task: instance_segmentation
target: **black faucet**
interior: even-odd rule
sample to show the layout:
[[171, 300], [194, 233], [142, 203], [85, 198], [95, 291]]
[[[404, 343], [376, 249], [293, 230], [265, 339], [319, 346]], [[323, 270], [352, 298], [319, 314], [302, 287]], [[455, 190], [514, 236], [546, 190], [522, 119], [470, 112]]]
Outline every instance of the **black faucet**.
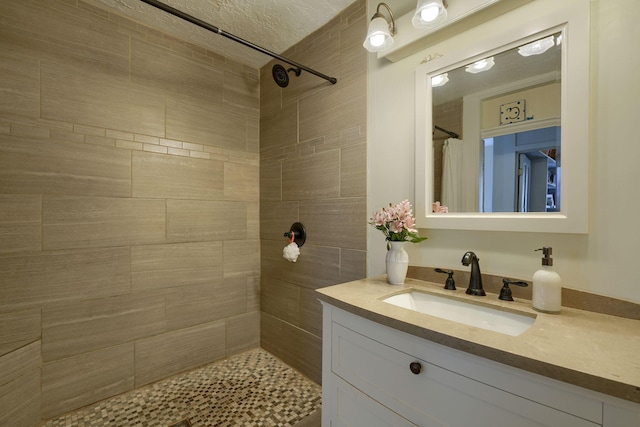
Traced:
[[480, 296], [485, 296], [486, 294], [483, 288], [481, 274], [479, 264], [479, 260], [474, 252], [469, 251], [464, 254], [461, 262], [465, 266], [469, 266], [471, 263], [471, 272], [469, 284], [465, 294]]

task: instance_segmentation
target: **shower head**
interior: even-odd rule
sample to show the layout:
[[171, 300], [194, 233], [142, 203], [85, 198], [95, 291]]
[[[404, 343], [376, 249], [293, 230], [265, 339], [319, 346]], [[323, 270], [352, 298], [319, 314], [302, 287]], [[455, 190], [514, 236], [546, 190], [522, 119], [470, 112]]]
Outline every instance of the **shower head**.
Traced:
[[272, 69], [272, 74], [275, 81], [277, 85], [284, 88], [288, 86], [289, 82], [288, 72], [294, 71], [296, 76], [300, 76], [301, 72], [301, 68], [289, 68], [287, 71], [281, 64], [275, 64]]

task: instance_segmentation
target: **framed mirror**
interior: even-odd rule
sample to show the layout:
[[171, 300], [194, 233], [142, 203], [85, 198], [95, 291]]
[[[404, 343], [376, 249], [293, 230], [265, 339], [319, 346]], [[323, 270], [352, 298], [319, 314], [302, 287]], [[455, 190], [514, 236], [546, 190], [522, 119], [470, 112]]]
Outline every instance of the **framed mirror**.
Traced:
[[[495, 19], [489, 26], [502, 29], [485, 40], [458, 43], [467, 47], [453, 51], [419, 66], [416, 72], [416, 216], [419, 228], [572, 233], [588, 233], [588, 174], [589, 4], [588, 0], [570, 0], [549, 10], [550, 2], [540, 7], [535, 2]], [[520, 17], [511, 14], [527, 17], [526, 26]]]

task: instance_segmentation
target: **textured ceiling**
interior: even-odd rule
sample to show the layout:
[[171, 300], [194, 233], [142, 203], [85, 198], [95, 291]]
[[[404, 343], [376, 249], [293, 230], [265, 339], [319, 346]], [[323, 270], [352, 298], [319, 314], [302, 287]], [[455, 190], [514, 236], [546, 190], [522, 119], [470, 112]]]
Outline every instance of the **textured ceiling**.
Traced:
[[[324, 0], [320, 1], [308, 0], [161, 0], [162, 2], [234, 35], [274, 52], [280, 54], [328, 22], [355, 0]], [[144, 3], [139, 0], [85, 0], [96, 6], [127, 17], [250, 66], [258, 68], [270, 61], [271, 57], [173, 16]]]

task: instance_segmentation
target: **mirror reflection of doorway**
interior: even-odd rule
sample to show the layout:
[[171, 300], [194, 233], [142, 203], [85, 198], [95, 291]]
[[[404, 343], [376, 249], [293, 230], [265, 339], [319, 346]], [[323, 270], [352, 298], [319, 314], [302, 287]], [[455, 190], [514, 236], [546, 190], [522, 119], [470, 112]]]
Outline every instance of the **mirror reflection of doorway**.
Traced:
[[545, 128], [492, 137], [483, 139], [484, 155], [484, 162], [482, 170], [481, 212], [557, 212], [560, 208], [560, 126], [553, 126]]

